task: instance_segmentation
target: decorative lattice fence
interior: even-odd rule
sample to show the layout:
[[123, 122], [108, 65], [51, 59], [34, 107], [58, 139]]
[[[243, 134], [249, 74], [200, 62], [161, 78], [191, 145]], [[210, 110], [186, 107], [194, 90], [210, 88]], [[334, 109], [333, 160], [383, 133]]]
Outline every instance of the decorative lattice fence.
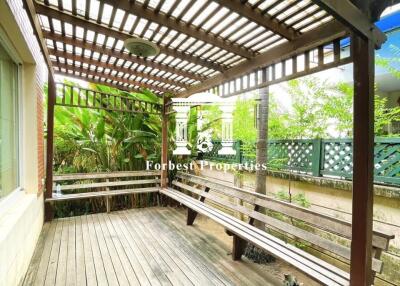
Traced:
[[[353, 153], [352, 139], [346, 138], [346, 139], [280, 140], [270, 140], [268, 143], [268, 168], [278, 170], [289, 170], [316, 176], [329, 176], [339, 177], [345, 179], [351, 179], [353, 167]], [[374, 157], [375, 169], [375, 175], [374, 179], [376, 183], [400, 185], [400, 138], [375, 138], [375, 145]], [[221, 141], [213, 141], [214, 146], [211, 152], [204, 154], [205, 159], [231, 163], [254, 164], [256, 157], [256, 144], [253, 142], [246, 142], [236, 141], [234, 147], [237, 155], [231, 156], [218, 155], [218, 151], [221, 147]]]

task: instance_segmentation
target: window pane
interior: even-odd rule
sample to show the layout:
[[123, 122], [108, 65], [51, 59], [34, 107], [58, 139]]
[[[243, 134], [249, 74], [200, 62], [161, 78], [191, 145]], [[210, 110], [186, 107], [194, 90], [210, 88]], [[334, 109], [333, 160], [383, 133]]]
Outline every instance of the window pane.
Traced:
[[18, 67], [0, 44], [0, 199], [7, 195], [18, 187], [18, 140], [17, 99], [18, 75]]

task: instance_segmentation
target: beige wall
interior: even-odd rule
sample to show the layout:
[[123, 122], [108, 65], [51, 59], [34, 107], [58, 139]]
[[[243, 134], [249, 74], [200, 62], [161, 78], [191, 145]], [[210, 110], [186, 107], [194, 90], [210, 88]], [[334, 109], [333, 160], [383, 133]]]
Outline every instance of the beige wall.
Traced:
[[38, 46], [30, 26], [30, 22], [20, 0], [0, 0], [0, 32], [3, 38], [7, 41], [8, 49], [12, 51], [12, 55], [20, 65], [21, 73], [21, 89], [19, 109], [21, 114], [20, 121], [20, 153], [19, 157], [20, 167], [20, 191], [15, 191], [0, 201], [0, 284], [9, 286], [18, 285], [24, 277], [31, 259], [43, 225], [43, 197], [42, 193], [43, 163], [39, 154], [43, 154], [43, 130], [42, 113], [43, 98], [42, 94], [44, 66]]

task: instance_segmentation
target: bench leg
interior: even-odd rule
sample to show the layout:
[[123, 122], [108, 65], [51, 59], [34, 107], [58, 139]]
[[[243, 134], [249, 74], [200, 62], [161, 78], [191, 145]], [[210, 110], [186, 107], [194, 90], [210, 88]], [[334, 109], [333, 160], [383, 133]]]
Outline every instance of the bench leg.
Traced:
[[232, 259], [235, 261], [240, 260], [242, 255], [244, 254], [245, 249], [247, 245], [247, 241], [234, 234], [233, 237], [232, 255]]
[[106, 196], [105, 199], [106, 197], [106, 209], [107, 213], [110, 213], [110, 197]]
[[161, 193], [157, 192], [156, 197], [157, 202], [157, 206], [161, 206], [160, 198], [160, 194]]
[[187, 223], [185, 224], [189, 225], [193, 225], [195, 219], [197, 215], [197, 212], [193, 211], [192, 209], [188, 208], [187, 211], [188, 209], [187, 216]]
[[[189, 208], [188, 207], [187, 224], [188, 225], [193, 225], [193, 223], [197, 215], [197, 212], [194, 211]], [[204, 203], [205, 199], [205, 197], [201, 195], [199, 201]], [[209, 187], [206, 187], [204, 190], [205, 193], [208, 193], [210, 189]]]
[[[375, 259], [380, 260], [382, 253], [382, 249], [374, 248], [373, 249], [372, 255]], [[376, 274], [376, 272], [372, 270], [371, 273], [371, 279], [373, 286], [375, 281], [375, 280], [377, 272]]]

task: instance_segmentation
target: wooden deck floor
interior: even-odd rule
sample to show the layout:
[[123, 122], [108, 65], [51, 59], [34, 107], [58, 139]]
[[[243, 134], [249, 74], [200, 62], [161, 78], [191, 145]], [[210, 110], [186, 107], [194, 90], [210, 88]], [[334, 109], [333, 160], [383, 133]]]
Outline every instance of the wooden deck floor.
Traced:
[[208, 285], [276, 285], [277, 281], [270, 277], [268, 273], [259, 273], [251, 262], [235, 262], [231, 260], [229, 247], [215, 236], [206, 233], [198, 227], [189, 227], [185, 225], [185, 217], [183, 213], [171, 208], [161, 208], [157, 207], [114, 212], [61, 219], [55, 220], [45, 225], [26, 276], [23, 285], [195, 285], [203, 286]]

